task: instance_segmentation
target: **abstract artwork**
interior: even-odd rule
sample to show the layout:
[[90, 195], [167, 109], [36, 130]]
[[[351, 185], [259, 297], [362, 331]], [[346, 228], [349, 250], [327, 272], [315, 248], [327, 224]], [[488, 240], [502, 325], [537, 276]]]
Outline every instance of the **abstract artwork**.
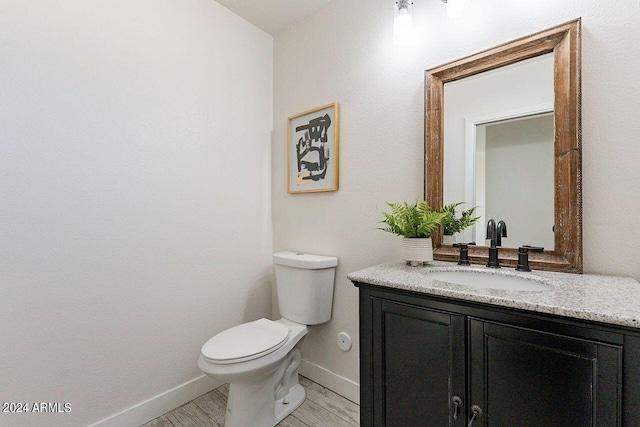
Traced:
[[338, 103], [332, 103], [297, 114], [288, 118], [287, 143], [288, 184], [287, 188], [289, 194], [298, 193], [334, 191], [338, 190]]

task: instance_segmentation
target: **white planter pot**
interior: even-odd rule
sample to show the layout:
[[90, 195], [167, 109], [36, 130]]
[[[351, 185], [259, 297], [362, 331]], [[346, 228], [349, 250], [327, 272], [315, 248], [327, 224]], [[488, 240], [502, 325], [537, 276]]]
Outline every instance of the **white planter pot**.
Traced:
[[412, 266], [419, 266], [426, 262], [433, 261], [433, 253], [432, 238], [410, 238], [402, 237], [401, 254], [401, 259], [410, 262]]
[[457, 239], [455, 235], [443, 235], [442, 238], [442, 244], [445, 245], [452, 245], [456, 243], [457, 243]]

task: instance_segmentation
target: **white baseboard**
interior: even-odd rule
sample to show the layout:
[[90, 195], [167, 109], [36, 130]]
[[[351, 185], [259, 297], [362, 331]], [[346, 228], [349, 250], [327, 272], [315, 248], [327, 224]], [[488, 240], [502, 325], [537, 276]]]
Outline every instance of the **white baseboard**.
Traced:
[[[91, 427], [106, 427], [139, 426], [148, 422], [224, 384], [205, 375], [203, 375], [133, 406], [123, 411], [91, 425]], [[359, 384], [332, 372], [323, 367], [302, 359], [299, 369], [300, 374], [319, 384], [352, 401], [359, 404], [360, 397], [359, 392]]]
[[350, 400], [358, 404], [360, 403], [360, 387], [358, 383], [343, 377], [323, 367], [303, 359], [300, 364], [299, 369], [300, 374], [321, 385]]
[[223, 383], [215, 380], [205, 375], [203, 375], [192, 380], [180, 385], [138, 404], [94, 424], [90, 427], [110, 427], [133, 426], [140, 426], [222, 385]]

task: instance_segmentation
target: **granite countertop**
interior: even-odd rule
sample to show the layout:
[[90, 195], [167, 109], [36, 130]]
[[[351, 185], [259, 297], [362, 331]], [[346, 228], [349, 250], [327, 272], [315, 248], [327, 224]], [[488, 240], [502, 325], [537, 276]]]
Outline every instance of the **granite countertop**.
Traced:
[[[612, 276], [585, 274], [574, 274], [538, 271], [528, 272], [518, 272], [511, 268], [492, 269], [481, 266], [459, 266], [454, 263], [434, 261], [419, 267], [410, 267], [402, 259], [350, 273], [347, 277], [352, 281], [440, 296], [525, 310], [636, 328], [640, 328], [640, 283], [633, 278]], [[479, 289], [428, 278], [428, 272], [460, 271], [507, 276], [515, 276], [525, 278], [548, 285], [552, 289], [545, 291], [520, 291], [489, 289]]]

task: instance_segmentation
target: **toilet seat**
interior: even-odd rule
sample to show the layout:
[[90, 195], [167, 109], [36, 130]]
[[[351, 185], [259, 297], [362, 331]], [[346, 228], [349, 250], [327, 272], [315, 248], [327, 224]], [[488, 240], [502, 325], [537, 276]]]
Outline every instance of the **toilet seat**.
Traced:
[[206, 342], [202, 348], [202, 356], [210, 362], [221, 364], [237, 363], [259, 358], [276, 350], [284, 345], [289, 334], [290, 328], [284, 325], [264, 318], [255, 321], [242, 324], [223, 331]]

